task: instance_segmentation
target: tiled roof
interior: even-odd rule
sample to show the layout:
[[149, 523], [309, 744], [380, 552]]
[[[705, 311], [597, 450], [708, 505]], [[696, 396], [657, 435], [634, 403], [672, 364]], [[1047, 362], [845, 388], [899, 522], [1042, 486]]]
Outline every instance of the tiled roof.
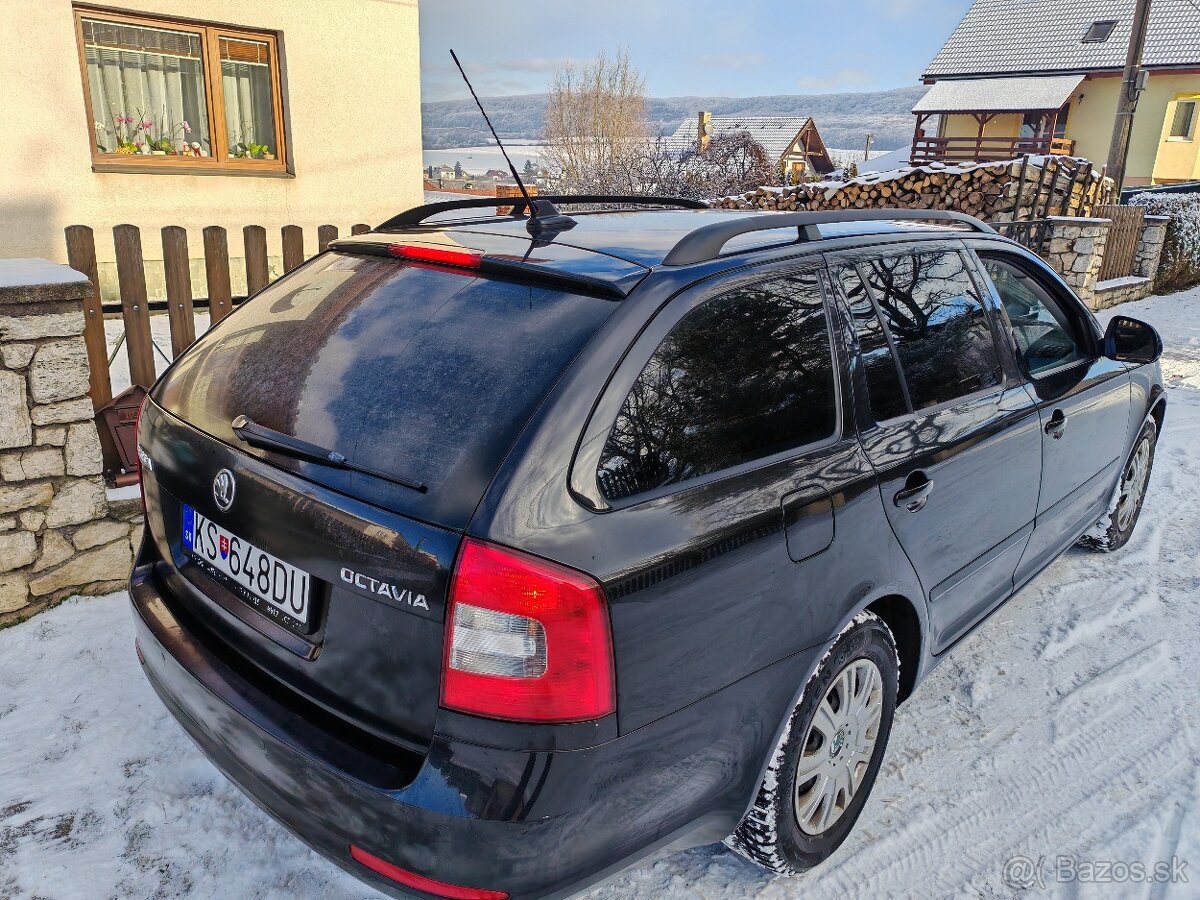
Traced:
[[[773, 160], [778, 160], [788, 151], [794, 139], [809, 120], [808, 116], [790, 117], [770, 117], [758, 116], [736, 117], [715, 117], [711, 119], [713, 137], [745, 131], [766, 150]], [[666, 149], [677, 152], [681, 152], [696, 145], [697, 139], [698, 116], [682, 122], [674, 133], [666, 138], [664, 142]]]
[[990, 112], [1044, 110], [1057, 110], [1068, 99], [1083, 80], [1084, 75], [1051, 75], [1047, 76], [1026, 76], [963, 80], [944, 80], [936, 82], [913, 108], [912, 112]]
[[[925, 72], [927, 78], [969, 75], [1122, 69], [1130, 36], [1136, 0], [976, 0]], [[1200, 66], [1200, 0], [1153, 0], [1143, 63], [1147, 66]], [[1117, 25], [1106, 42], [1084, 43], [1082, 39], [1093, 22], [1116, 19]]]

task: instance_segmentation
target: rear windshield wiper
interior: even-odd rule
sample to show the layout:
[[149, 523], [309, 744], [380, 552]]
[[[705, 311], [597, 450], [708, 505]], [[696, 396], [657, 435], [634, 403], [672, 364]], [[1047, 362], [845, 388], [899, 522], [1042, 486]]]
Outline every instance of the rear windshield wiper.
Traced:
[[351, 462], [340, 452], [331, 451], [259, 424], [244, 415], [239, 415], [231, 423], [232, 430], [242, 441], [256, 448], [277, 452], [299, 459], [334, 468], [365, 474], [422, 493], [428, 492], [425, 483], [412, 481]]

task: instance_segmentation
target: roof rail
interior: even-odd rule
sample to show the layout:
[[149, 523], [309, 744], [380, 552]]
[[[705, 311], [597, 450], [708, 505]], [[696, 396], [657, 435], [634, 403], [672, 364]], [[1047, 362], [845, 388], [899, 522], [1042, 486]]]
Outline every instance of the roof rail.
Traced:
[[717, 258], [726, 244], [735, 237], [747, 233], [796, 226], [800, 241], [816, 241], [822, 238], [819, 225], [877, 221], [936, 221], [955, 222], [969, 225], [975, 232], [996, 233], [992, 227], [976, 218], [960, 212], [937, 210], [865, 209], [844, 211], [780, 213], [773, 212], [726, 220], [703, 226], [679, 240], [663, 260], [664, 266], [679, 266], [699, 263]]
[[[496, 197], [446, 201], [418, 206], [391, 218], [377, 227], [377, 231], [400, 230], [415, 227], [436, 215], [456, 210], [477, 209], [501, 206], [512, 206], [511, 217], [521, 219], [530, 203], [522, 197], [506, 198]], [[692, 209], [709, 209], [707, 204], [699, 201], [667, 196], [621, 195], [539, 195], [531, 198], [533, 202], [544, 201], [555, 206], [578, 204], [620, 203], [631, 205], [646, 205]]]

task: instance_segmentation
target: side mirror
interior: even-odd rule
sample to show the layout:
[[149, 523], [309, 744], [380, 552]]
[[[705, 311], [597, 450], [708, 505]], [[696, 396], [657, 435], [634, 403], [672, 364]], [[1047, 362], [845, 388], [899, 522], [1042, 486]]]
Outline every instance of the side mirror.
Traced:
[[1117, 315], [1110, 320], [1104, 339], [1104, 356], [1119, 361], [1140, 364], [1152, 363], [1159, 359], [1163, 351], [1163, 343], [1156, 329], [1141, 321], [1129, 317]]

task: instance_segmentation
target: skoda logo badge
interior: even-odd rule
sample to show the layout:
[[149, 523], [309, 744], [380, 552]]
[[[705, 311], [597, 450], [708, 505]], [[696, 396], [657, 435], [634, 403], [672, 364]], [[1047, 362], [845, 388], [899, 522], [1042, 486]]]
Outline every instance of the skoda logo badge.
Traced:
[[216, 475], [213, 482], [213, 497], [218, 508], [223, 512], [229, 510], [234, 500], [236, 487], [234, 475], [229, 469], [222, 469]]

